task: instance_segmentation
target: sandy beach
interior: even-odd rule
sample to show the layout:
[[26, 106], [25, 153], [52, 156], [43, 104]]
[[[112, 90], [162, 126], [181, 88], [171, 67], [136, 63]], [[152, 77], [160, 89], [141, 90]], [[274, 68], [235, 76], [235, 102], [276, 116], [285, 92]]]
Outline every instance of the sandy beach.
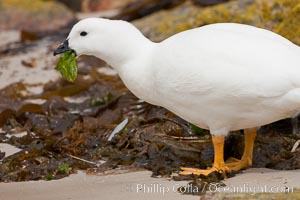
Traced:
[[[155, 199], [168, 200], [175, 199], [188, 200], [199, 199], [199, 196], [185, 195], [180, 194], [177, 190], [180, 186], [186, 186], [188, 182], [182, 181], [171, 181], [164, 178], [151, 178], [151, 172], [148, 171], [134, 172], [123, 174], [102, 176], [88, 175], [81, 171], [64, 179], [49, 181], [35, 181], [11, 183], [0, 183], [0, 191], [2, 199], [13, 200], [37, 200], [41, 199], [50, 200], [54, 199], [61, 200], [69, 199], [73, 200], [90, 199], [88, 200], [109, 199], [114, 199], [119, 200], [126, 198], [134, 200], [142, 199], [147, 200]], [[237, 192], [219, 192], [218, 189], [223, 189], [214, 187], [218, 184], [212, 184], [208, 186], [211, 194], [214, 194], [215, 199], [225, 195], [241, 195], [243, 187], [250, 196], [255, 194], [260, 193], [259, 188], [266, 188], [268, 193], [272, 193], [272, 189], [275, 194], [277, 189], [289, 188], [291, 193], [295, 192], [296, 188], [300, 188], [300, 170], [290, 171], [282, 171], [259, 168], [246, 170], [239, 174], [235, 177], [225, 180], [226, 187]]]

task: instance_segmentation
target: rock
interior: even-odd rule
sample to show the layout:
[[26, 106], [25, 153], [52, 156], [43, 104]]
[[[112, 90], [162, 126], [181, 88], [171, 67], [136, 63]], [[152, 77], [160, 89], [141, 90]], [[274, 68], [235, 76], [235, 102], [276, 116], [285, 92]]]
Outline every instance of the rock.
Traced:
[[[213, 6], [205, 7], [201, 7], [189, 2], [172, 9], [158, 12], [139, 20], [134, 21], [134, 23], [146, 36], [155, 41], [160, 41], [176, 33], [189, 29], [209, 24], [221, 22], [231, 22], [247, 24], [268, 29], [288, 35], [287, 37], [295, 38], [297, 34], [294, 30], [299, 28], [300, 26], [296, 25], [298, 21], [295, 16], [298, 16], [299, 10], [296, 6], [300, 3], [300, 0], [288, 0], [284, 1], [278, 0], [237, 0]], [[292, 33], [288, 34], [286, 28], [287, 24]]]
[[1, 15], [0, 22], [0, 30], [8, 30], [10, 29], [25, 30], [29, 32], [51, 31], [56, 30], [74, 20], [74, 14], [63, 5], [60, 3], [52, 1], [34, 0], [29, 0], [25, 1], [21, 0], [2, 0], [0, 4], [0, 11]]
[[190, 0], [195, 3], [203, 6], [207, 6], [214, 5], [227, 2], [228, 1], [230, 0]]
[[[109, 18], [118, 19], [129, 21], [140, 18], [160, 10], [164, 9], [168, 9], [183, 3], [186, 1], [190, 1], [198, 5], [207, 6], [213, 5], [226, 2], [229, 0], [113, 0], [115, 1], [107, 0], [76, 0], [72, 1], [66, 0], [56, 0], [64, 4], [72, 10], [78, 12], [83, 12], [84, 14], [88, 13], [92, 13], [96, 16], [104, 16]], [[121, 13], [117, 15], [110, 15], [111, 11], [118, 11]], [[85, 16], [81, 17], [79, 18], [85, 18]], [[110, 11], [108, 15], [107, 11]]]
[[300, 3], [292, 9], [287, 15], [282, 22], [276, 27], [274, 31], [290, 40], [298, 45], [300, 45]]
[[71, 0], [73, 1], [67, 0], [55, 0], [58, 2], [62, 3], [66, 6], [73, 11], [78, 12], [82, 11], [82, 7], [83, 1], [86, 1], [84, 0]]
[[[158, 0], [139, 0], [128, 4], [128, 5], [121, 10], [119, 15], [113, 18], [116, 19], [120, 19], [128, 21], [141, 18], [150, 14], [158, 11], [164, 9], [169, 9], [179, 5], [185, 2], [184, 0], [162, 0], [164, 1]], [[203, 6], [210, 6], [226, 2], [229, 0], [189, 0], [195, 4]]]
[[56, 0], [64, 4], [72, 10], [78, 12], [90, 12], [101, 11], [118, 9], [124, 7], [130, 3], [132, 2], [139, 1], [137, 0], [92, 0], [71, 0], [73, 1], [67, 0]]
[[[10, 43], [13, 43], [19, 41], [20, 37], [20, 31], [14, 30], [11, 30], [7, 31], [0, 31], [0, 54], [1, 56], [1, 51], [6, 50], [5, 47], [7, 45]], [[0, 20], [1, 22], [1, 18]]]
[[179, 0], [162, 0], [164, 1], [156, 0], [138, 0], [140, 1], [135, 1], [129, 4], [120, 11], [120, 14], [113, 18], [117, 19], [121, 19], [124, 20], [129, 21], [143, 17], [159, 10], [164, 9], [170, 8], [183, 3], [185, 1]]

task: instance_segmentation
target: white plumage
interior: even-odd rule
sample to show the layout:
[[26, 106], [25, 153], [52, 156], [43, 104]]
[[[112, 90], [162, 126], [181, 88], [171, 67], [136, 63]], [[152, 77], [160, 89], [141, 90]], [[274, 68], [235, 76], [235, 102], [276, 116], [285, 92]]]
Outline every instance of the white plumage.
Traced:
[[[270, 31], [246, 25], [230, 23], [213, 24], [179, 33], [159, 43], [154, 43], [147, 39], [130, 23], [121, 21], [91, 18], [80, 21], [74, 26], [68, 38], [70, 48], [76, 51], [78, 55], [83, 54], [95, 55], [110, 64], [118, 73], [128, 88], [138, 97], [150, 103], [164, 107], [190, 122], [202, 128], [210, 130], [212, 135], [218, 136], [225, 135], [234, 130], [254, 128], [285, 118], [295, 115], [300, 109], [300, 48], [286, 39]], [[87, 35], [83, 37], [79, 35], [81, 31], [86, 31]]]
[[153, 79], [156, 90], [155, 103], [165, 107], [187, 120], [203, 128], [210, 129], [212, 134], [218, 135], [222, 134], [226, 135], [229, 131], [256, 127], [295, 115], [300, 108], [300, 48], [286, 39], [272, 32], [250, 26], [238, 24], [225, 23], [223, 24], [214, 24], [180, 33], [160, 43], [155, 47], [150, 68], [155, 78]]

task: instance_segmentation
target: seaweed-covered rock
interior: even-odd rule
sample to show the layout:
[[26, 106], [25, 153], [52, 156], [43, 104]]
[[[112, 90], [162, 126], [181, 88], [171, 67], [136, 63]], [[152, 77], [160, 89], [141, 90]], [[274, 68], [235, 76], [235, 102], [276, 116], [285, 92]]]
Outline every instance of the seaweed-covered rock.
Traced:
[[[160, 41], [176, 33], [189, 29], [213, 23], [228, 22], [242, 23], [277, 31], [277, 32], [289, 34], [289, 30], [282, 31], [283, 28], [276, 28], [281, 27], [287, 28], [284, 24], [289, 24], [288, 29], [295, 30], [293, 29], [300, 27], [296, 24], [297, 20], [295, 16], [298, 12], [297, 6], [300, 1], [298, 0], [289, 0], [285, 1], [275, 0], [238, 0], [236, 1], [231, 1], [226, 3], [208, 7], [201, 7], [189, 2], [181, 5], [173, 9], [165, 11], [161, 11], [137, 21], [134, 22], [148, 37], [155, 41]], [[291, 32], [296, 35], [292, 30]], [[279, 24], [283, 23], [283, 25]]]
[[50, 31], [58, 29], [63, 26], [75, 19], [73, 13], [60, 3], [52, 1], [32, 0], [22, 1], [24, 0], [2, 0], [0, 3], [0, 11], [1, 15], [0, 20], [0, 30], [16, 29], [21, 30], [26, 30], [31, 32], [42, 31]]

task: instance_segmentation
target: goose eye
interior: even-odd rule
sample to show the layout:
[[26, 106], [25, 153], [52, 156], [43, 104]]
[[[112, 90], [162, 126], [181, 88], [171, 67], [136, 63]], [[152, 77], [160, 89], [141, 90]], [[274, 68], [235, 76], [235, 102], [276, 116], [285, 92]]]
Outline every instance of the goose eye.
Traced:
[[80, 31], [80, 36], [86, 36], [87, 34], [87, 32], [83, 31], [81, 33]]

